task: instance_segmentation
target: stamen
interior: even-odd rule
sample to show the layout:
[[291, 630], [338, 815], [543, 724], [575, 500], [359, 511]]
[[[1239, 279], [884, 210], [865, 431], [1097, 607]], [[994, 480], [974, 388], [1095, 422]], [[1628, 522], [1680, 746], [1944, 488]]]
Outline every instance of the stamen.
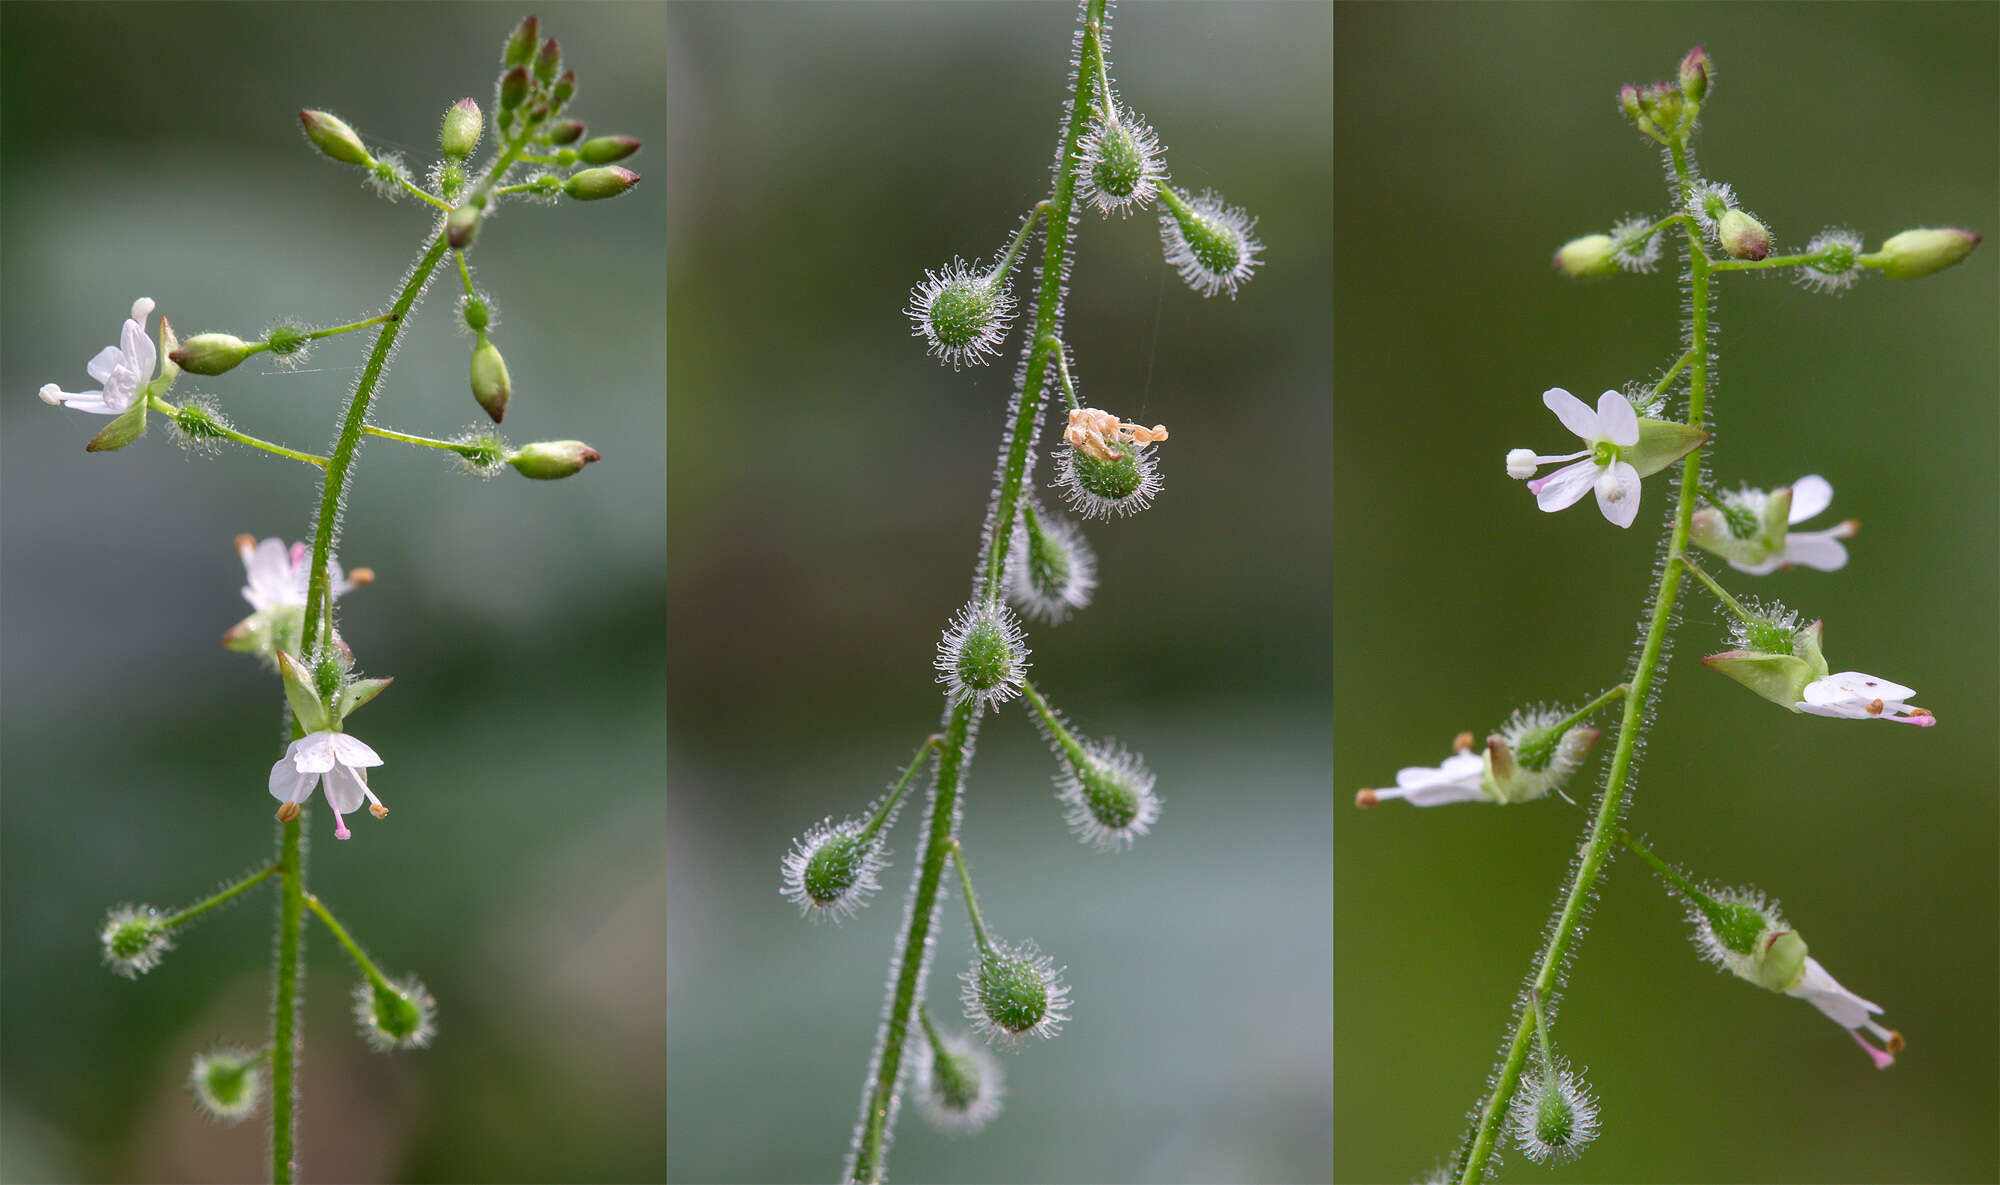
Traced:
[[1869, 714], [1874, 715], [1880, 715], [1884, 709], [1884, 702], [1878, 698], [1873, 700], [1865, 707], [1865, 711]]
[[276, 813], [276, 818], [282, 822], [289, 823], [297, 819], [301, 812], [300, 804], [292, 802], [283, 803]]
[[1475, 746], [1476, 741], [1473, 733], [1468, 730], [1457, 735], [1453, 743], [1454, 751], [1460, 753], [1470, 752]]
[[346, 573], [346, 578], [351, 585], [358, 587], [370, 584], [376, 579], [376, 575], [372, 568], [360, 567]]
[[375, 818], [380, 819], [385, 818], [389, 812], [385, 806], [378, 802], [374, 802], [369, 805], [369, 809], [371, 813]]
[[1355, 805], [1360, 808], [1369, 808], [1378, 804], [1379, 798], [1375, 790], [1369, 789], [1362, 789], [1356, 793]]

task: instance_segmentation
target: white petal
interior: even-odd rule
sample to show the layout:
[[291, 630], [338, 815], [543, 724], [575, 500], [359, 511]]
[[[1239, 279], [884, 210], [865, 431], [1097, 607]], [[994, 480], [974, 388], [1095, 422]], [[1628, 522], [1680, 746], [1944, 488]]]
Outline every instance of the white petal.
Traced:
[[1878, 699], [1887, 703], [1903, 701], [1916, 694], [1914, 689], [1859, 672], [1840, 672], [1807, 684], [1802, 693], [1807, 703], [1817, 705], [1851, 704], [1864, 705]]
[[1586, 459], [1576, 462], [1557, 471], [1533, 486], [1539, 507], [1546, 512], [1555, 512], [1572, 505], [1583, 497], [1596, 480], [1598, 469], [1594, 462]]
[[126, 359], [123, 351], [117, 346], [106, 346], [86, 364], [86, 370], [92, 379], [100, 383], [105, 382], [115, 370]]
[[357, 768], [383, 765], [383, 761], [372, 748], [351, 735], [343, 733], [331, 733], [330, 744], [339, 763], [344, 766]]
[[314, 783], [318, 780], [319, 774], [299, 772], [287, 754], [287, 758], [282, 758], [272, 766], [269, 777], [269, 790], [273, 797], [283, 802], [303, 803], [310, 797]]
[[1588, 406], [1564, 389], [1554, 388], [1545, 392], [1543, 399], [1545, 404], [1572, 433], [1587, 441], [1600, 439], [1598, 417]]
[[123, 326], [121, 342], [127, 365], [134, 375], [142, 382], [150, 378], [158, 353], [142, 322], [129, 320]]
[[336, 766], [325, 775], [325, 788], [327, 799], [337, 813], [346, 814], [358, 810], [367, 795], [366, 785], [362, 774], [344, 766]]
[[1747, 574], [1764, 575], [1776, 571], [1785, 564], [1791, 561], [1788, 555], [1782, 553], [1767, 558], [1754, 565], [1749, 565], [1733, 560], [1728, 561], [1732, 567]]
[[301, 773], [322, 773], [333, 768], [336, 763], [336, 755], [330, 740], [335, 734], [329, 731], [316, 731], [291, 743], [286, 755]]
[[130, 319], [139, 323], [143, 327], [156, 307], [155, 303], [150, 297], [140, 297], [131, 306]]
[[1814, 517], [1826, 509], [1831, 503], [1833, 491], [1829, 481], [1817, 475], [1809, 475], [1799, 479], [1792, 487], [1792, 500], [1789, 516], [1789, 523], [1798, 523]]
[[1788, 535], [1781, 561], [1824, 571], [1833, 571], [1844, 567], [1848, 560], [1848, 552], [1838, 538], [1837, 529], [1819, 532], [1795, 532]]
[[1882, 1012], [1880, 1007], [1850, 992], [1833, 979], [1815, 959], [1807, 955], [1803, 977], [1785, 993], [1806, 999], [1832, 1020], [1848, 1029], [1855, 1029], [1867, 1022], [1869, 1014]]
[[1599, 398], [1597, 412], [1597, 418], [1603, 438], [1622, 447], [1637, 445], [1639, 429], [1637, 415], [1629, 401], [1621, 394], [1615, 391], [1606, 391]]
[[1597, 501], [1607, 520], [1622, 528], [1629, 528], [1635, 519], [1640, 504], [1642, 485], [1635, 468], [1631, 464], [1620, 461], [1606, 468], [1595, 483]]

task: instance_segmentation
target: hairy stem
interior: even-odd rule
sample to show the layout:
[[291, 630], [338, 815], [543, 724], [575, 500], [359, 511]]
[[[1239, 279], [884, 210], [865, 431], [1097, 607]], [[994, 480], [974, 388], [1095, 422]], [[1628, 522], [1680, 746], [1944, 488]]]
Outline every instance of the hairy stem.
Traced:
[[265, 868], [203, 901], [187, 908], [162, 920], [160, 924], [163, 929], [173, 929], [190, 921], [202, 914], [225, 903], [281, 871], [281, 867], [275, 864]]
[[[1700, 450], [1694, 451], [1683, 462], [1677, 505], [1669, 530], [1666, 562], [1661, 566], [1645, 636], [1631, 676], [1614, 752], [1604, 789], [1547, 940], [1536, 961], [1529, 991], [1547, 999], [1555, 989], [1558, 973], [1578, 931], [1585, 906], [1597, 878], [1620, 838], [1617, 826], [1678, 591], [1692, 516], [1699, 490]], [[1536, 1018], [1529, 1009], [1520, 1009], [1498, 1074], [1479, 1111], [1461, 1173], [1461, 1185], [1484, 1181], [1500, 1125], [1528, 1055]], [[1688, 424], [1703, 427], [1712, 356], [1708, 319], [1712, 268], [1697, 234], [1686, 223], [1689, 301], [1688, 340], [1690, 388]], [[1676, 140], [1671, 147], [1678, 187], [1684, 194], [1691, 183], [1683, 141]]]
[[278, 866], [281, 884], [273, 1030], [271, 1049], [272, 1095], [272, 1179], [275, 1185], [289, 1185], [294, 1179], [297, 1168], [294, 1146], [296, 1115], [295, 1077], [300, 1048], [296, 1014], [300, 983], [301, 922], [304, 898], [304, 865], [301, 838], [303, 815], [281, 825]]
[[[1059, 332], [1078, 150], [1092, 82], [1101, 67], [1104, 0], [1089, 0], [1073, 93], [1064, 116], [1063, 135], [1044, 227], [1045, 247], [1038, 275], [1036, 313], [1012, 418], [999, 460], [1000, 475], [982, 541], [976, 574], [977, 599], [983, 604], [998, 601], [1009, 540], [1021, 504], [1028, 463], [1042, 408], [1053, 344]], [[932, 952], [939, 886], [956, 828], [959, 794], [980, 709], [976, 698], [949, 705], [931, 801], [924, 850], [899, 945], [898, 966], [876, 1048], [873, 1075], [865, 1085], [860, 1131], [850, 1156], [847, 1177], [853, 1182], [877, 1182], [883, 1179], [899, 1080], [913, 1013]]]

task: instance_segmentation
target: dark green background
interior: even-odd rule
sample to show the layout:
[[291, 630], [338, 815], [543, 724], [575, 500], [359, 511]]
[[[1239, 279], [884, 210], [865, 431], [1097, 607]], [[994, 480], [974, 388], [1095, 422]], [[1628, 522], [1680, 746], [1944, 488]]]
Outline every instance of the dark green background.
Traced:
[[[85, 456], [81, 446], [105, 420], [42, 406], [34, 391], [52, 379], [74, 391], [137, 295], [152, 295], [183, 334], [222, 328], [249, 337], [280, 313], [333, 324], [383, 308], [433, 224], [410, 200], [389, 206], [304, 142], [296, 111], [322, 105], [424, 169], [445, 107], [468, 93], [489, 108], [501, 43], [526, 10], [513, 5], [8, 6], [0, 11], [4, 58], [1, 423], [4, 427], [4, 685], [0, 1175], [11, 1181], [260, 1180], [268, 1169], [262, 1119], [223, 1129], [197, 1117], [182, 1086], [191, 1053], [216, 1040], [260, 1044], [268, 1028], [269, 889], [191, 929], [160, 968], [134, 984], [100, 967], [94, 933], [108, 905], [186, 903], [270, 856], [274, 823], [264, 779], [279, 749], [277, 681], [215, 639], [245, 612], [234, 534], [302, 536], [317, 504], [316, 473], [246, 449], [191, 460], [161, 428], [120, 454]], [[390, 974], [417, 972], [440, 999], [439, 1035], [429, 1052], [373, 1055], [355, 1035], [347, 1004], [355, 974], [323, 931], [310, 929], [302, 1151], [305, 1180], [658, 1180], [664, 1158], [663, 583], [665, 104], [659, 7], [537, 5], [581, 80], [573, 111], [599, 131], [638, 135], [644, 185], [613, 203], [506, 207], [483, 233], [472, 261], [502, 313], [495, 337], [513, 372], [510, 439], [586, 438], [605, 460], [560, 484], [462, 478], [432, 452], [376, 441], [361, 451], [340, 558], [377, 569], [378, 583], [343, 601], [343, 631], [369, 669], [398, 679], [353, 725], [387, 760], [372, 782], [394, 813], [336, 844], [323, 800], [311, 806], [311, 882]], [[255, 361], [218, 379], [184, 377], [173, 393], [209, 392], [245, 430], [320, 451], [368, 345], [361, 335], [324, 342], [296, 376]], [[468, 337], [454, 330], [455, 279], [445, 272], [413, 318], [377, 405], [382, 423], [440, 436], [485, 419], [467, 392]]]
[[[1880, 1074], [1809, 1004], [1760, 991], [1697, 962], [1678, 909], [1634, 860], [1611, 866], [1570, 974], [1557, 1040], [1601, 1095], [1604, 1134], [1575, 1166], [1544, 1170], [1509, 1150], [1510, 1179], [1579, 1181], [1967, 1181], [1996, 1179], [1996, 484], [1996, 11], [1993, 5], [1348, 5], [1336, 10], [1336, 475], [1335, 1179], [1411, 1180], [1448, 1154], [1480, 1092], [1584, 819], [1558, 798], [1512, 809], [1349, 806], [1356, 787], [1390, 784], [1399, 766], [1438, 763], [1461, 728], [1485, 732], [1526, 701], [1580, 701], [1621, 677], [1646, 599], [1669, 482], [1650, 478], [1632, 531], [1610, 528], [1590, 503], [1548, 516], [1501, 469], [1508, 447], [1556, 451], [1568, 437], [1538, 399], [1552, 385], [1589, 398], [1672, 361], [1679, 299], [1672, 270], [1578, 287], [1549, 271], [1558, 244], [1663, 204], [1656, 150], [1619, 118], [1616, 87], [1669, 75], [1688, 46], [1704, 42], [1717, 68], [1699, 156], [1792, 249], [1829, 224], [1854, 228], [1872, 244], [1912, 225], [1967, 225], [1989, 240], [1963, 267], [1919, 282], [1867, 278], [1842, 298], [1819, 297], [1777, 277], [1725, 277], [1719, 301], [1720, 384], [1713, 404], [1717, 479], [1773, 486], [1818, 471], [1835, 485], [1831, 516], [1863, 521], [1846, 570], [1724, 579], [1825, 619], [1829, 661], [1909, 683], [1941, 722], [1930, 731], [1789, 715], [1697, 664], [1722, 646], [1724, 614], [1704, 591], [1683, 593], [1680, 640], [1631, 798], [1629, 821], [1667, 855], [1722, 883], [1753, 883], [1779, 898], [1824, 965], [1910, 1039], [1899, 1064]], [[1577, 787], [1593, 791], [1601, 755]]]
[[[778, 895], [779, 857], [809, 823], [861, 809], [936, 725], [942, 701], [930, 665], [940, 631], [965, 600], [1020, 331], [997, 364], [956, 373], [926, 356], [901, 310], [925, 269], [994, 252], [1047, 185], [1076, 11], [1072, 4], [678, 6], [668, 11], [672, 119], [670, 725], [669, 1178], [688, 1181], [823, 1180], [837, 1172], [857, 1109], [921, 812], [904, 811], [881, 899], [842, 928], [808, 925]], [[1235, 299], [1202, 300], [1163, 265], [1154, 217], [1080, 221], [1067, 324], [1083, 401], [1167, 427], [1164, 495], [1144, 515], [1087, 528], [1103, 578], [1095, 604], [1065, 625], [1030, 629], [1034, 678], [1087, 735], [1113, 735], [1146, 754], [1166, 804], [1157, 832], [1123, 855], [1097, 855], [1067, 836], [1049, 789], [1052, 760], [1018, 707], [987, 718], [968, 786], [963, 834], [988, 924], [1008, 939], [1034, 938], [1069, 970], [1075, 1017], [1058, 1039], [1008, 1058], [1009, 1109], [981, 1136], [949, 1142], [906, 1111], [889, 1169], [910, 1181], [1302, 1181], [1330, 1172], [1329, 755], [1330, 7], [1136, 3], [1114, 17], [1114, 81], [1157, 128], [1182, 185], [1215, 188], [1259, 217], [1266, 263]], [[951, 1025], [970, 943], [957, 895], [945, 904], [928, 1000]]]

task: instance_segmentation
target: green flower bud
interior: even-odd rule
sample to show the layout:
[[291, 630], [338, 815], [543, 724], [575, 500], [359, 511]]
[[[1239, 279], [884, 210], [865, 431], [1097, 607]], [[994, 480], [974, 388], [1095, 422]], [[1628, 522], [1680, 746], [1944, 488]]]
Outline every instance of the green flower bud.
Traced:
[[470, 372], [471, 390], [480, 405], [496, 423], [502, 421], [511, 392], [511, 381], [501, 352], [482, 333], [471, 357]]
[[633, 155], [641, 146], [641, 141], [629, 136], [605, 136], [590, 139], [578, 145], [576, 151], [578, 158], [588, 165], [598, 166], [607, 165]]
[[529, 84], [528, 71], [524, 65], [516, 65], [503, 76], [499, 89], [498, 106], [503, 118], [508, 116], [518, 108], [527, 95]]
[[1892, 278], [1915, 278], [1931, 274], [1962, 261], [1981, 241], [1981, 235], [1961, 229], [1946, 228], [1942, 229], [1918, 229], [1901, 232], [1884, 242], [1878, 254], [1887, 260], [1882, 272]]
[[511, 34], [503, 50], [503, 67], [524, 66], [531, 58], [540, 40], [538, 21], [533, 14], [523, 20]]
[[375, 162], [351, 127], [337, 117], [325, 112], [303, 109], [299, 114], [306, 135], [319, 150], [334, 160], [371, 169]]
[[537, 81], [546, 86], [554, 82], [560, 60], [560, 50], [556, 40], [551, 38], [543, 43], [533, 62], [533, 72]]
[[550, 144], [558, 146], [572, 144], [580, 138], [586, 129], [582, 122], [573, 119], [562, 121], [552, 126], [547, 133], [547, 139]]
[[1690, 102], [1697, 104], [1702, 102], [1708, 90], [1710, 81], [1710, 63], [1703, 46], [1696, 46], [1685, 55], [1680, 64], [1677, 79], [1681, 93]]
[[620, 166], [585, 169], [570, 176], [563, 184], [563, 192], [574, 200], [597, 200], [615, 197], [625, 193], [639, 182], [640, 176]]
[[565, 70], [557, 79], [550, 93], [550, 101], [555, 108], [559, 109], [573, 97], [575, 90], [575, 75], [573, 70]]
[[110, 911], [100, 931], [100, 942], [104, 959], [113, 972], [127, 978], [136, 978], [157, 966], [172, 944], [169, 932], [159, 921], [156, 910], [149, 906], [122, 906]]
[[1739, 209], [1729, 209], [1723, 213], [1718, 223], [1718, 236], [1722, 250], [1733, 258], [1747, 260], [1761, 260], [1768, 255], [1771, 242], [1768, 230], [1756, 219]]
[[1641, 107], [1638, 89], [1635, 85], [1627, 83], [1622, 85], [1619, 92], [1619, 102], [1621, 111], [1626, 117], [1643, 126], [1648, 122]]
[[194, 1056], [189, 1081], [199, 1108], [212, 1118], [225, 1123], [238, 1123], [252, 1113], [261, 1101], [263, 1090], [263, 1074], [258, 1057], [249, 1051], [233, 1047], [222, 1047]]
[[220, 375], [234, 368], [255, 351], [238, 337], [222, 333], [204, 333], [186, 339], [170, 357], [174, 363], [187, 372], [208, 376]]
[[960, 995], [968, 1018], [982, 1035], [1009, 1048], [1017, 1048], [1027, 1037], [1053, 1037], [1067, 1018], [1068, 987], [1061, 982], [1061, 970], [1030, 941], [1016, 948], [997, 944], [981, 952], [973, 968], [960, 974], [964, 985]]
[[541, 480], [552, 480], [570, 476], [579, 472], [587, 465], [600, 459], [602, 454], [580, 441], [560, 441], [538, 442], [521, 447], [507, 456], [506, 461], [525, 477]]
[[482, 210], [468, 203], [454, 208], [446, 221], [447, 238], [451, 246], [461, 250], [470, 245], [475, 239], [482, 220]]
[[435, 1033], [435, 999], [413, 975], [399, 981], [374, 984], [365, 979], [358, 984], [354, 993], [354, 1013], [360, 1033], [377, 1052], [426, 1047]]
[[1573, 279], [1598, 278], [1614, 274], [1618, 270], [1615, 260], [1615, 240], [1609, 235], [1600, 233], [1580, 237], [1565, 244], [1553, 255], [1552, 264], [1557, 270]]
[[467, 96], [454, 104], [445, 115], [440, 134], [440, 147], [446, 156], [462, 160], [474, 151], [482, 134], [483, 116], [475, 100]]

